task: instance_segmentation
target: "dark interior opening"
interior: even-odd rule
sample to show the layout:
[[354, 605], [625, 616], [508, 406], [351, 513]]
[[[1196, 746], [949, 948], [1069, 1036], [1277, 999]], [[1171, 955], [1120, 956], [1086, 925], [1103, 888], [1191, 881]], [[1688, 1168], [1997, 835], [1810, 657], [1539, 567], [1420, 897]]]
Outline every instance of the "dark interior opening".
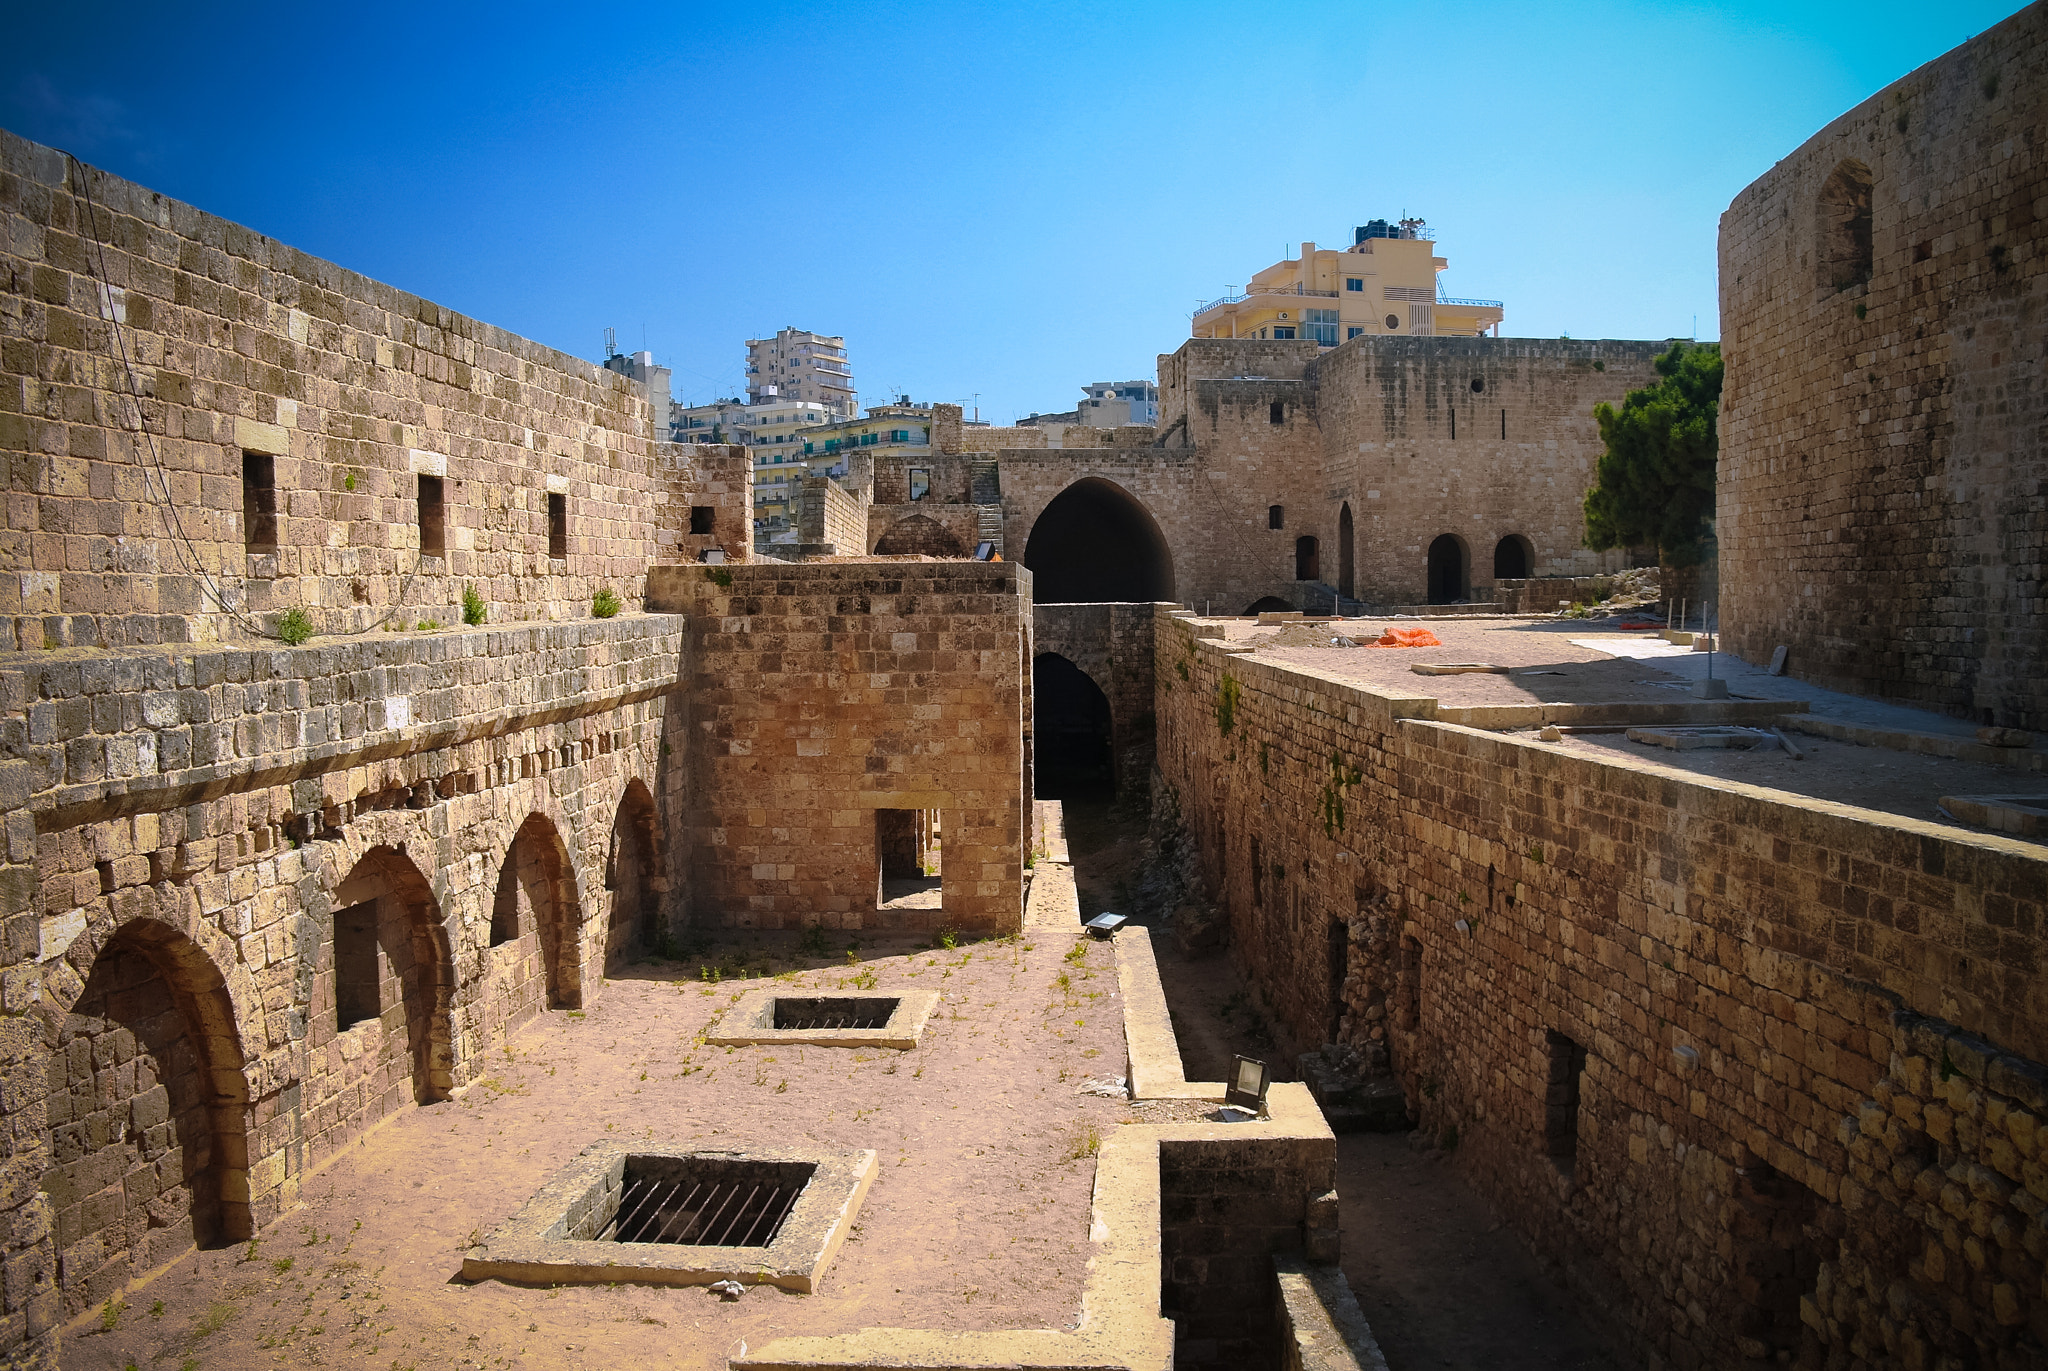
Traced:
[[274, 551], [277, 546], [277, 501], [275, 483], [275, 459], [271, 455], [245, 452], [243, 456], [243, 504], [246, 550], [253, 553]]
[[377, 904], [374, 900], [337, 909], [334, 916], [334, 960], [337, 1031], [345, 1031], [356, 1024], [381, 1015]]
[[812, 1163], [628, 1156], [613, 1218], [597, 1236], [600, 1241], [723, 1247], [765, 1247], [773, 1242], [789, 1213], [816, 1172]]
[[554, 558], [566, 558], [568, 549], [567, 496], [561, 493], [548, 493], [548, 509], [549, 557]]
[[1350, 926], [1346, 920], [1332, 918], [1327, 925], [1328, 1042], [1337, 1042], [1345, 1010], [1344, 988], [1349, 969]]
[[1354, 522], [1352, 513], [1347, 501], [1340, 507], [1339, 524], [1339, 565], [1337, 590], [1345, 597], [1355, 597]]
[[442, 478], [424, 474], [417, 476], [417, 497], [418, 523], [422, 556], [445, 556], [445, 530], [444, 483]]
[[1547, 1066], [1545, 1104], [1545, 1152], [1562, 1173], [1569, 1175], [1575, 1167], [1578, 1149], [1580, 1086], [1587, 1058], [1587, 1050], [1559, 1032], [1546, 1030]]
[[1305, 535], [1297, 538], [1295, 545], [1295, 579], [1299, 581], [1320, 581], [1318, 541], [1313, 535]]
[[1140, 503], [1121, 487], [1098, 477], [1075, 482], [1049, 503], [1036, 520], [1026, 545], [1024, 563], [1034, 574], [1033, 600], [1037, 603], [1145, 602], [1171, 599], [1173, 582], [1171, 557], [1159, 528]]
[[1269, 612], [1297, 612], [1297, 606], [1281, 598], [1274, 596], [1264, 596], [1247, 606], [1242, 613], [1247, 616], [1251, 616]]
[[1518, 535], [1509, 535], [1499, 540], [1494, 551], [1493, 564], [1493, 574], [1496, 579], [1512, 579], [1527, 578], [1530, 574], [1530, 554], [1527, 542]]
[[1734, 1292], [1739, 1302], [1737, 1333], [1762, 1343], [1768, 1356], [1789, 1361], [1803, 1351], [1802, 1344], [1810, 1335], [1799, 1317], [1800, 1301], [1815, 1290], [1824, 1253], [1831, 1246], [1817, 1226], [1819, 1204], [1812, 1191], [1767, 1165], [1760, 1163], [1738, 1169], [1733, 1200]]
[[707, 535], [714, 533], [715, 506], [692, 506], [690, 512], [690, 533], [698, 535]]
[[1276, 400], [1269, 405], [1269, 424], [1279, 425], [1284, 423], [1285, 415], [1283, 402]]
[[1112, 746], [1112, 717], [1107, 698], [1093, 680], [1064, 656], [1047, 653], [1033, 659], [1035, 769], [1033, 794], [1040, 799], [1112, 799], [1115, 786]]
[[1269, 529], [1279, 530], [1284, 528], [1284, 505], [1275, 504], [1270, 506], [1268, 511], [1269, 523]]
[[827, 996], [823, 997], [779, 997], [774, 1000], [772, 1028], [787, 1030], [830, 1029], [882, 1029], [898, 1009], [900, 1001], [894, 997]]
[[1432, 604], [1451, 604], [1463, 601], [1467, 595], [1464, 545], [1453, 535], [1446, 534], [1434, 539], [1428, 551], [1428, 602]]

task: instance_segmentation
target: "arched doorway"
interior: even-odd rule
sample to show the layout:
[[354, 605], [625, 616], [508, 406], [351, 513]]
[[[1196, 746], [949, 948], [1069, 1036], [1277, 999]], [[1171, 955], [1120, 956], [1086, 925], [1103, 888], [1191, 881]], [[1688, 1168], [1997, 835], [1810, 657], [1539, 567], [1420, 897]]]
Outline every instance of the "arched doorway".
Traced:
[[493, 954], [508, 982], [504, 988], [508, 1003], [507, 1023], [516, 1023], [544, 1008], [578, 1008], [581, 1002], [579, 969], [573, 954], [573, 929], [580, 923], [567, 852], [551, 819], [538, 812], [528, 815], [509, 846], [494, 894], [491, 933], [491, 946], [508, 950]]
[[1276, 596], [1265, 596], [1247, 606], [1243, 612], [1246, 617], [1269, 612], [1295, 612], [1298, 608], [1293, 604]]
[[1340, 508], [1338, 532], [1339, 543], [1338, 552], [1339, 562], [1337, 590], [1346, 598], [1355, 598], [1354, 543], [1354, 525], [1352, 512], [1347, 501]]
[[1136, 498], [1112, 481], [1090, 477], [1072, 483], [1049, 503], [1035, 521], [1025, 549], [1024, 563], [1033, 573], [1035, 603], [1149, 602], [1171, 599], [1174, 579], [1170, 552], [1156, 523]]
[[136, 1275], [162, 1265], [185, 1250], [244, 1240], [253, 1232], [248, 1196], [247, 1088], [242, 1047], [222, 976], [207, 955], [181, 933], [152, 919], [127, 923], [100, 949], [77, 999], [56, 1026], [45, 1107], [53, 1159], [42, 1180], [58, 1245], [57, 1281], [66, 1314], [82, 1312]]
[[1095, 681], [1068, 659], [1055, 653], [1038, 654], [1033, 663], [1035, 765], [1034, 796], [1044, 799], [1109, 801], [1115, 790], [1112, 717], [1108, 700]]
[[966, 553], [957, 537], [937, 521], [925, 515], [913, 514], [893, 524], [878, 541], [874, 549], [875, 555], [897, 555], [920, 554], [939, 557], [964, 557]]
[[610, 899], [605, 940], [605, 968], [608, 973], [637, 955], [657, 950], [663, 941], [658, 908], [657, 848], [654, 805], [644, 785], [636, 779], [625, 790], [612, 828], [606, 882]]
[[1304, 535], [1295, 540], [1295, 580], [1300, 581], [1317, 581], [1321, 579], [1318, 541], [1314, 536]]
[[1510, 534], [1500, 539], [1495, 548], [1493, 558], [1493, 574], [1495, 579], [1520, 579], [1530, 577], [1533, 563], [1532, 548], [1528, 540], [1520, 535]]
[[1460, 602], [1467, 597], [1467, 567], [1464, 543], [1454, 535], [1446, 534], [1434, 539], [1428, 550], [1428, 602], [1432, 604], [1450, 604]]
[[322, 1026], [315, 1046], [335, 1037], [353, 1037], [352, 1048], [337, 1054], [342, 1067], [333, 1093], [358, 1100], [360, 1111], [340, 1132], [351, 1133], [404, 1105], [445, 1098], [453, 1084], [450, 1022], [451, 958], [438, 904], [427, 881], [403, 849], [381, 845], [368, 850], [337, 888], [327, 960], [332, 982], [331, 1002], [314, 1010]]

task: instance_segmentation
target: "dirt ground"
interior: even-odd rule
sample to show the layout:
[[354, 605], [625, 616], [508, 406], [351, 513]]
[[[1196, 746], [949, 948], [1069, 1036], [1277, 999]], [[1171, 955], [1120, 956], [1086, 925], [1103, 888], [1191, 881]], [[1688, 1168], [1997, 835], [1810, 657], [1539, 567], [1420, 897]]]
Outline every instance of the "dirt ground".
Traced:
[[[1441, 1151], [1412, 1149], [1407, 1135], [1348, 1134], [1337, 1139], [1343, 1268], [1393, 1371], [1620, 1371], [1624, 1365], [1575, 1314], [1572, 1295], [1542, 1274], [1528, 1249], [1497, 1218]], [[1156, 928], [1153, 945], [1188, 1080], [1221, 1080], [1238, 1052], [1270, 1063], [1275, 1079], [1295, 1080], [1294, 1062], [1278, 1049], [1275, 1034], [1227, 950], [1190, 958], [1180, 953], [1168, 929]], [[1135, 883], [1144, 822], [1115, 817], [1104, 804], [1066, 804], [1067, 842], [1082, 889], [1110, 897]]]
[[[548, 1013], [516, 1034], [462, 1099], [404, 1111], [305, 1183], [302, 1205], [252, 1243], [189, 1255], [125, 1298], [125, 1305], [65, 1334], [66, 1368], [202, 1371], [249, 1367], [476, 1368], [722, 1368], [728, 1355], [780, 1335], [894, 1326], [959, 1329], [1071, 1327], [1079, 1316], [1097, 1143], [1127, 1107], [1075, 1092], [1085, 1078], [1122, 1071], [1122, 1031], [1114, 963], [1105, 946], [1046, 928], [1019, 939], [933, 947], [870, 940], [847, 957], [841, 934], [811, 956], [780, 934], [712, 946], [686, 963], [649, 962], [608, 983], [588, 1012]], [[850, 1235], [812, 1296], [756, 1287], [731, 1304], [702, 1288], [587, 1287], [529, 1288], [459, 1279], [464, 1248], [509, 1215], [579, 1149], [598, 1139], [638, 1137], [722, 1148], [794, 1143], [877, 1150], [881, 1167]], [[772, 973], [792, 990], [941, 990], [921, 1047], [909, 1052], [776, 1046], [721, 1049], [697, 1041], [712, 1017]]]

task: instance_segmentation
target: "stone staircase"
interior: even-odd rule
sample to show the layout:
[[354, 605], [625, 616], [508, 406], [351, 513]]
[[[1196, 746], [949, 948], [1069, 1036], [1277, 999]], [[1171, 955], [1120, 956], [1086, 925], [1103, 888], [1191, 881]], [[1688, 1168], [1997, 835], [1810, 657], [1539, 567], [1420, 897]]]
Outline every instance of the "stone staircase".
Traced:
[[1005, 554], [999, 470], [997, 460], [971, 460], [969, 464], [970, 500], [977, 508], [977, 542], [992, 542], [996, 554]]
[[1310, 582], [1301, 586], [1302, 608], [1304, 613], [1312, 615], [1336, 615], [1344, 617], [1361, 617], [1371, 612], [1364, 602], [1342, 595], [1328, 583]]

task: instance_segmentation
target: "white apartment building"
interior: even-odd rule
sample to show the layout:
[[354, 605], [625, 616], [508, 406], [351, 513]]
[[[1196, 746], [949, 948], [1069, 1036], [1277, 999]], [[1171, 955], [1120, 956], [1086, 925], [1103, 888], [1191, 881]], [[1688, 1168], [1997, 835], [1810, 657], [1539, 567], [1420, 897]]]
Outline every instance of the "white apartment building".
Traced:
[[775, 400], [808, 402], [823, 405], [834, 418], [851, 418], [857, 415], [856, 392], [843, 337], [822, 335], [786, 326], [771, 338], [746, 341], [748, 402], [756, 404]]
[[1085, 397], [1077, 407], [1078, 422], [1087, 427], [1112, 428], [1130, 424], [1147, 425], [1157, 424], [1159, 392], [1155, 383], [1142, 380], [1119, 382], [1097, 382], [1084, 387]]

